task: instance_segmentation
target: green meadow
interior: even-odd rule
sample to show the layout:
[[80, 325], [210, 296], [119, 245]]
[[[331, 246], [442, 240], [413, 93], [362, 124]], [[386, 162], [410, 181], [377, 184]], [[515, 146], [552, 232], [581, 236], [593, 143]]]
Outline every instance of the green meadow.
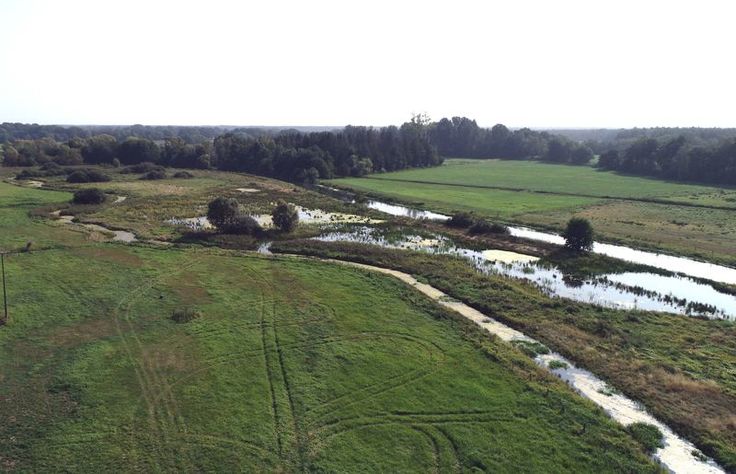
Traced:
[[552, 164], [529, 161], [449, 159], [443, 166], [370, 175], [363, 178], [332, 179], [333, 185], [373, 196], [399, 201], [414, 206], [451, 214], [458, 211], [469, 211], [488, 218], [521, 225], [528, 225], [560, 232], [572, 216], [583, 216], [591, 221], [599, 239], [647, 249], [667, 251], [736, 266], [734, 251], [736, 247], [736, 189], [677, 183], [600, 171], [590, 167]]
[[[37, 206], [65, 200], [69, 195], [0, 184], [4, 231], [0, 246], [12, 250], [31, 236], [42, 235], [45, 247], [6, 256], [11, 321], [0, 328], [0, 465], [19, 472], [44, 472], [63, 468], [79, 472], [123, 471], [372, 472], [540, 471], [553, 472], [657, 472], [640, 445], [601, 411], [536, 366], [518, 350], [487, 335], [397, 280], [354, 268], [308, 260], [193, 247], [160, 248], [89, 241], [82, 234], [29, 213]], [[195, 318], [175, 323], [171, 315], [184, 309]]]

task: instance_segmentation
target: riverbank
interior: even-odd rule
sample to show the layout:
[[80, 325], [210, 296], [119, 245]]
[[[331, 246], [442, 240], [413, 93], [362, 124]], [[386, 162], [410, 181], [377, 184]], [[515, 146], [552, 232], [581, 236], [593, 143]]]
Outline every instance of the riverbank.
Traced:
[[478, 310], [542, 342], [572, 361], [609, 381], [631, 398], [642, 401], [656, 417], [693, 441], [706, 453], [717, 458], [727, 470], [736, 470], [736, 433], [732, 408], [736, 405], [736, 382], [731, 375], [736, 369], [736, 324], [723, 321], [710, 321], [658, 313], [616, 311], [575, 302], [545, 297], [535, 289], [505, 278], [479, 274], [461, 259], [349, 243], [303, 240], [290, 242], [273, 242], [272, 251], [346, 260], [393, 269], [410, 274]]

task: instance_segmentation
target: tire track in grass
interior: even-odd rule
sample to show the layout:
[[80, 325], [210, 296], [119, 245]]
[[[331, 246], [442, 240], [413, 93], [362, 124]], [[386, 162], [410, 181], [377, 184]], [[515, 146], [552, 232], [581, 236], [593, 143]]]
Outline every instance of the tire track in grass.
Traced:
[[[180, 457], [174, 455], [169, 448], [169, 434], [175, 429], [177, 421], [174, 413], [176, 409], [171, 406], [171, 400], [164, 397], [158, 398], [152, 394], [157, 381], [162, 383], [152, 363], [146, 358], [143, 346], [132, 322], [131, 313], [133, 305], [162, 279], [188, 269], [198, 263], [199, 259], [194, 259], [182, 266], [171, 272], [155, 275], [132, 291], [130, 295], [120, 300], [114, 312], [114, 323], [129, 360], [134, 369], [141, 393], [146, 405], [148, 423], [151, 430], [147, 435], [149, 441], [159, 456], [158, 460], [151, 460], [157, 465], [156, 461], [164, 461], [169, 467], [176, 468]], [[134, 439], [136, 430], [132, 429], [135, 425], [135, 410], [133, 410], [130, 436], [131, 446], [136, 444]], [[137, 347], [137, 357], [126, 335], [130, 335]], [[127, 331], [123, 330], [121, 319], [123, 319], [127, 327]], [[123, 317], [119, 312], [125, 304]], [[158, 414], [163, 409], [163, 415]]]
[[[275, 300], [274, 299], [272, 312], [273, 320], [272, 327], [275, 345], [277, 351], [280, 370], [284, 385], [284, 389], [286, 393], [288, 401], [291, 421], [296, 443], [296, 449], [299, 469], [303, 471], [305, 464], [305, 455], [308, 449], [308, 440], [302, 435], [297, 418], [293, 396], [289, 380], [284, 361], [283, 351], [279, 337], [277, 319], [277, 309]], [[272, 283], [272, 291], [276, 291]]]
[[[279, 453], [284, 461], [292, 465], [295, 461], [301, 466], [298, 430], [293, 410], [294, 405], [283, 362], [283, 355], [279, 343], [275, 320], [277, 312], [276, 305], [278, 300], [274, 298], [270, 304], [266, 304], [265, 291], [269, 290], [271, 294], [276, 295], [276, 288], [272, 281], [251, 268], [246, 267], [246, 271], [262, 284], [261, 291], [264, 296], [261, 306], [261, 328], [262, 344], [271, 394]], [[270, 321], [267, 321], [266, 313], [269, 306], [271, 311]]]
[[423, 432], [432, 439], [437, 457], [437, 473], [448, 472], [461, 472], [461, 466], [457, 451], [452, 443], [446, 436], [439, 427], [431, 425], [421, 424], [414, 424], [414, 428]]
[[[323, 421], [325, 417], [335, 414], [344, 409], [377, 397], [399, 388], [407, 386], [435, 373], [445, 361], [446, 353], [440, 346], [428, 340], [407, 333], [375, 333], [384, 338], [397, 338], [414, 343], [425, 350], [427, 355], [428, 367], [411, 370], [352, 391], [322, 404], [309, 413], [315, 416], [310, 425], [315, 425]], [[347, 402], [343, 403], [346, 398]]]

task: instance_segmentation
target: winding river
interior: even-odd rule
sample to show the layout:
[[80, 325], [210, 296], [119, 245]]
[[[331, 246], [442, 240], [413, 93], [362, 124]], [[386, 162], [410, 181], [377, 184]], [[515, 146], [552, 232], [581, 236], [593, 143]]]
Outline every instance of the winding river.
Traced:
[[[676, 273], [684, 274], [692, 277], [708, 279], [717, 282], [736, 285], [736, 268], [732, 268], [682, 257], [644, 251], [624, 246], [596, 242], [593, 247], [592, 252], [634, 263], [646, 265]], [[428, 211], [423, 211], [394, 204], [389, 204], [378, 201], [369, 201], [366, 205], [370, 208], [393, 215], [414, 218], [425, 218], [433, 220], [448, 220], [449, 216]], [[564, 238], [557, 234], [542, 232], [523, 227], [508, 227], [512, 235], [518, 237], [560, 245], [564, 245]]]

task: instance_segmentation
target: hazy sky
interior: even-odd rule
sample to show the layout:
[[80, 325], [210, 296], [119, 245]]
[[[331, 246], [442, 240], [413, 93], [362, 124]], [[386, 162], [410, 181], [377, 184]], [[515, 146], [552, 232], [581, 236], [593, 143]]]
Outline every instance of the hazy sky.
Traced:
[[414, 112], [426, 112], [434, 119], [461, 114], [475, 119], [482, 125], [550, 127], [736, 126], [736, 4], [732, 1], [585, 0], [499, 1], [349, 1], [298, 0], [294, 1], [0, 0], [0, 121], [89, 124], [372, 125], [400, 124]]

